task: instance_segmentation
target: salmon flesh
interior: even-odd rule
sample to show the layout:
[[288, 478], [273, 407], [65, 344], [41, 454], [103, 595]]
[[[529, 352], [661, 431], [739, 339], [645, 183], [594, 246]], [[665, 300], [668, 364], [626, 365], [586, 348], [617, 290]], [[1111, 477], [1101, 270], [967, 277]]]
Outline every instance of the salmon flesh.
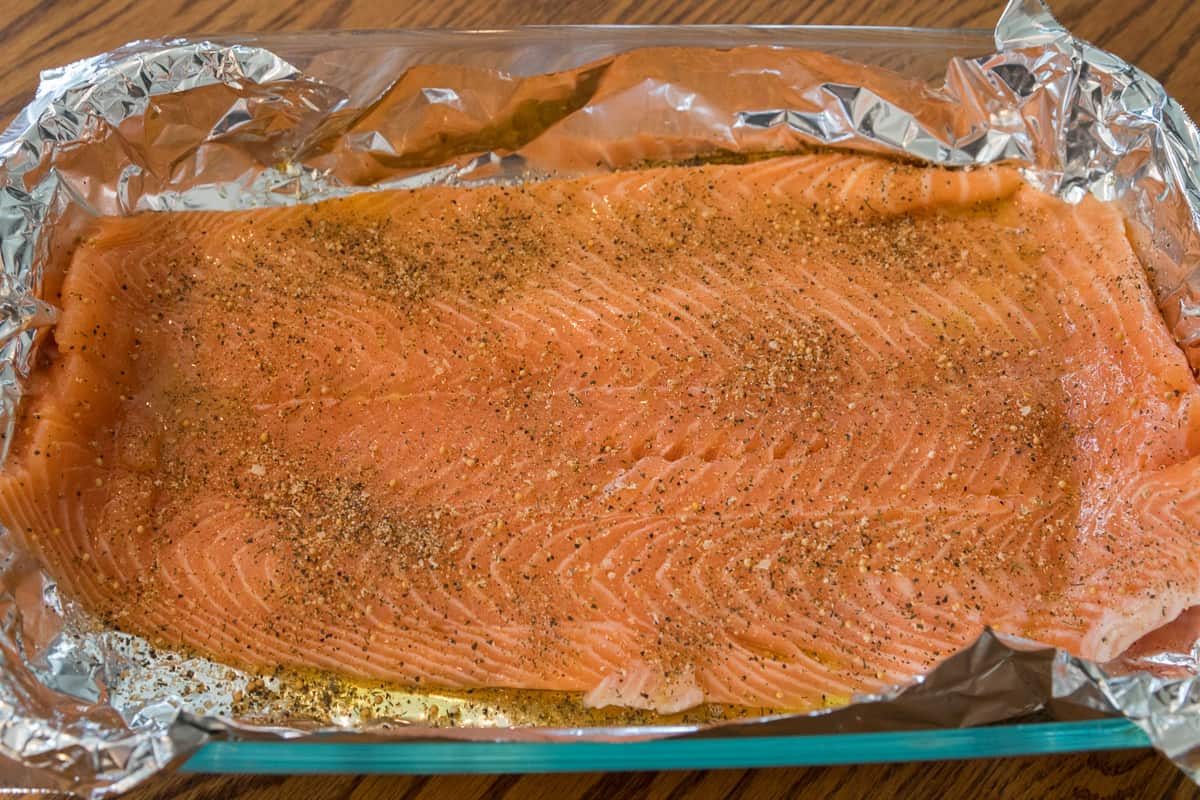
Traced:
[[986, 625], [1104, 661], [1200, 601], [1200, 443], [1196, 380], [1164, 324], [1117, 210], [1090, 198], [1072, 206], [1031, 189], [1008, 167], [947, 171], [856, 155], [822, 153], [731, 164], [652, 168], [515, 186], [439, 187], [372, 193], [305, 206], [242, 212], [151, 213], [98, 220], [77, 247], [61, 288], [59, 325], [41, 349], [0, 486], [0, 519], [86, 609], [122, 630], [252, 669], [304, 668], [427, 688], [501, 687], [581, 692], [587, 703], [675, 711], [704, 702], [808, 709], [916, 676], [973, 640]]

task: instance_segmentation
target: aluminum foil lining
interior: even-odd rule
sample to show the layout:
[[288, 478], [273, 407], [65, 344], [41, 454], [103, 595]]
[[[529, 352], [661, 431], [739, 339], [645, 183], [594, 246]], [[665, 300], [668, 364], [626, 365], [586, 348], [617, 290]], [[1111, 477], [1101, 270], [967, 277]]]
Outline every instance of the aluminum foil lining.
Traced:
[[[353, 192], [441, 183], [518, 180], [629, 167], [585, 144], [600, 141], [653, 161], [656, 141], [692, 148], [696, 156], [832, 145], [960, 166], [1006, 161], [1019, 164], [1033, 184], [1073, 202], [1089, 192], [1124, 208], [1168, 323], [1195, 366], [1200, 362], [1200, 133], [1158, 82], [1117, 58], [1070, 36], [1038, 0], [1012, 0], [993, 32], [798, 28], [533, 28], [514, 31], [320, 33], [141, 42], [43, 74], [36, 97], [0, 138], [0, 410], [6, 444], [41, 331], [55, 322], [55, 309], [43, 301], [61, 277], [71, 238], [93, 217], [151, 210], [234, 209], [307, 202]], [[1112, 665], [1098, 665], [990, 632], [918, 681], [832, 711], [711, 723], [546, 727], [499, 715], [464, 717], [466, 727], [438, 727], [428, 697], [398, 694], [368, 718], [320, 694], [314, 713], [270, 725], [239, 703], [256, 679], [220, 664], [158, 651], [136, 637], [98, 628], [57, 591], [54, 581], [0, 532], [0, 785], [96, 797], [119, 792], [182, 760], [211, 737], [340, 735], [508, 740], [793, 734], [966, 726], [1030, 717], [1068, 719], [1121, 713], [1138, 723], [1161, 750], [1196, 777], [1200, 774], [1200, 613], [1192, 612]]]

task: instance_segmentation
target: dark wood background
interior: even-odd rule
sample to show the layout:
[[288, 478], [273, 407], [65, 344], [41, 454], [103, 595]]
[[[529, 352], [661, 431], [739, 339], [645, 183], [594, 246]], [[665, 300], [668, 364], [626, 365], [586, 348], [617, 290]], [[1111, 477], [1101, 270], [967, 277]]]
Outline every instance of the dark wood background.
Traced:
[[[0, 123], [6, 124], [33, 92], [39, 70], [110, 49], [130, 40], [181, 34], [326, 28], [455, 27], [499, 27], [523, 24], [604, 23], [783, 23], [992, 27], [1004, 3], [994, 0], [571, 0], [286, 0], [277, 3], [266, 0], [0, 0]], [[754, 799], [810, 797], [1200, 798], [1200, 793], [1168, 762], [1147, 750], [1067, 756], [828, 768], [518, 776], [378, 777], [366, 776], [274, 777], [163, 776], [129, 795], [133, 798], [355, 798], [359, 800], [401, 796], [404, 800], [543, 797], [565, 800], [581, 798], [653, 798], [730, 797]], [[1052, 0], [1053, 12], [1077, 34], [1119, 54], [1162, 80], [1172, 94], [1194, 113], [1200, 108], [1200, 3], [1195, 0]]]

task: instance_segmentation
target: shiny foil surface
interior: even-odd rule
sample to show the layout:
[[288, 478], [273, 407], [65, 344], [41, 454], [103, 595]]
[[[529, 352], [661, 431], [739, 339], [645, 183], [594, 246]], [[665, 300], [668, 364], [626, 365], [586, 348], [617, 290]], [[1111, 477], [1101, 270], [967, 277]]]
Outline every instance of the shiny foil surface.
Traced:
[[[662, 155], [708, 158], [833, 145], [959, 167], [1004, 161], [1020, 165], [1030, 183], [1073, 202], [1090, 193], [1122, 207], [1168, 323], [1195, 367], [1200, 364], [1200, 133], [1153, 77], [1069, 35], [1038, 0], [1012, 0], [991, 37], [984, 32], [862, 28], [642, 27], [531, 28], [511, 31], [303, 33], [144, 42], [44, 73], [36, 96], [0, 138], [0, 408], [7, 447], [40, 333], [55, 322], [56, 309], [39, 298], [61, 278], [72, 241], [91, 217], [151, 211], [241, 209], [315, 201], [354, 192], [442, 183], [510, 181], [629, 168]], [[1106, 666], [991, 632], [915, 683], [835, 709], [800, 715], [712, 708], [667, 719], [615, 712], [582, 719], [562, 697], [553, 705], [529, 693], [417, 693], [301, 675], [252, 676], [210, 661], [159, 651], [138, 638], [98, 627], [57, 591], [54, 581], [0, 532], [0, 786], [68, 792], [87, 798], [117, 793], [182, 760], [211, 737], [298, 737], [329, 731], [360, 737], [531, 740], [773, 735], [956, 727], [1020, 719], [1074, 719], [1120, 714], [1137, 722], [1161, 750], [1194, 775], [1200, 774], [1200, 685], [1196, 684], [1200, 614], [1192, 612]]]

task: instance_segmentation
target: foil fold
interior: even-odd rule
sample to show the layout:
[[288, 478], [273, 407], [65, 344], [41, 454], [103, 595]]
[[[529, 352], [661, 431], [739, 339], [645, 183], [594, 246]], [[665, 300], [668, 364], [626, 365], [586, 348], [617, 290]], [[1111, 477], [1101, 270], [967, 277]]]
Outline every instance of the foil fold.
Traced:
[[[44, 73], [36, 96], [0, 138], [0, 407], [4, 453], [13, 437], [17, 403], [36, 356], [39, 333], [56, 321], [49, 297], [61, 278], [72, 237], [95, 215], [283, 205], [384, 188], [529, 179], [634, 166], [612, 152], [654, 161], [656, 142], [671, 141], [670, 156], [741, 154], [833, 145], [962, 167], [1002, 161], [1018, 164], [1032, 184], [1073, 202], [1089, 193], [1122, 206], [1166, 320], [1194, 366], [1200, 365], [1200, 133], [1157, 81], [1117, 58], [1071, 36], [1038, 0], [1011, 0], [991, 39], [980, 32], [762, 28], [595, 28], [504, 31], [293, 34], [143, 42]], [[274, 725], [238, 714], [235, 700], [254, 678], [219, 664], [156, 651], [140, 639], [97, 627], [0, 531], [0, 785], [96, 797], [117, 793], [181, 761], [211, 737], [296, 737], [334, 733], [359, 737], [529, 740], [771, 735], [954, 727], [1026, 719], [1074, 719], [1124, 714], [1193, 777], [1200, 776], [1200, 687], [1197, 678], [1199, 619], [1183, 620], [1177, 636], [1102, 666], [991, 631], [919, 680], [834, 710], [719, 723], [575, 728], [526, 726], [430, 727], [396, 699], [394, 720], [367, 719], [329, 707], [326, 714]]]

